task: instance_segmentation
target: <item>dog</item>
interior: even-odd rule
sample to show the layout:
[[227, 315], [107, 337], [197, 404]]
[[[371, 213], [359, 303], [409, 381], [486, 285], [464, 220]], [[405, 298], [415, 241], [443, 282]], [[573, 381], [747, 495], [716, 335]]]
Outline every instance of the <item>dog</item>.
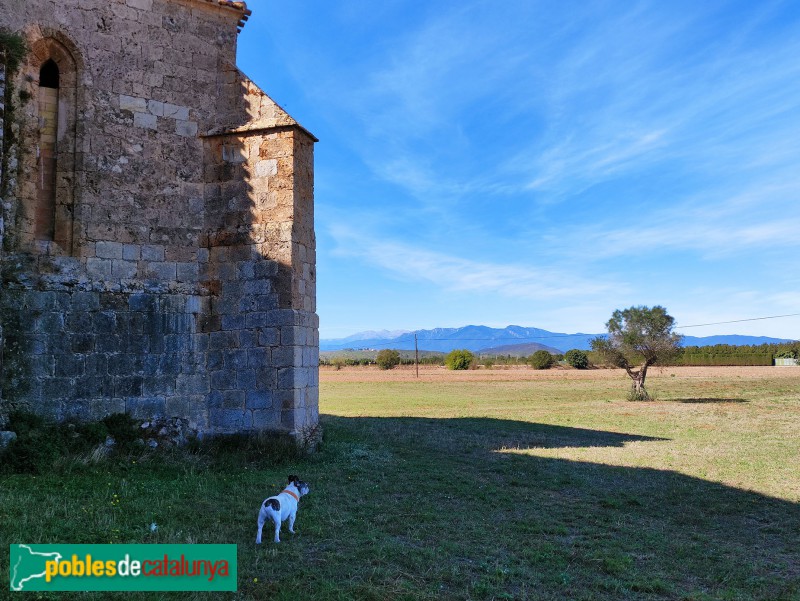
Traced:
[[268, 519], [272, 520], [275, 526], [274, 537], [274, 543], [280, 543], [279, 535], [282, 522], [288, 519], [289, 523], [289, 533], [295, 534], [293, 527], [295, 521], [300, 498], [310, 492], [308, 484], [302, 481], [295, 475], [289, 475], [287, 484], [280, 494], [265, 499], [260, 508], [258, 516], [258, 528], [256, 540], [256, 544], [260, 544], [262, 539], [262, 530], [265, 523]]

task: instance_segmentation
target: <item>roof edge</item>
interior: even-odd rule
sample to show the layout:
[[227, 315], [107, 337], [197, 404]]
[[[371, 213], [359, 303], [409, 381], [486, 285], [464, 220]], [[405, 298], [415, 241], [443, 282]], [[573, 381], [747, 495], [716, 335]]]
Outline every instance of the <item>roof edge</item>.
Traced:
[[201, 135], [202, 138], [254, 135], [264, 133], [271, 133], [281, 131], [297, 130], [309, 137], [314, 143], [319, 142], [319, 139], [303, 126], [295, 122], [290, 124], [283, 124], [267, 126], [263, 126], [231, 128], [215, 128]]

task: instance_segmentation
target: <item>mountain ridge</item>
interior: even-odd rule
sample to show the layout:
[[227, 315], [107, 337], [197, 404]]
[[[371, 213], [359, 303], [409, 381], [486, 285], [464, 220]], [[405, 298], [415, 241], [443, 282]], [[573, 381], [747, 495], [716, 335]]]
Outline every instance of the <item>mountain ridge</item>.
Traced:
[[[361, 332], [345, 338], [320, 340], [320, 351], [329, 351], [351, 349], [379, 349], [390, 348], [400, 350], [413, 350], [415, 346], [415, 334], [419, 350], [447, 352], [454, 349], [467, 349], [473, 351], [524, 343], [535, 343], [554, 348], [564, 352], [571, 349], [589, 350], [590, 341], [601, 334], [551, 332], [540, 328], [511, 325], [501, 328], [476, 325], [468, 325], [458, 328], [435, 328], [427, 330], [406, 331], [392, 338], [378, 337], [396, 333], [385, 330]], [[753, 345], [791, 342], [791, 340], [760, 336], [752, 336], [731, 334], [705, 337], [684, 336], [684, 346], [707, 346], [719, 344], [744, 345]], [[367, 336], [373, 333], [379, 335], [372, 338]]]

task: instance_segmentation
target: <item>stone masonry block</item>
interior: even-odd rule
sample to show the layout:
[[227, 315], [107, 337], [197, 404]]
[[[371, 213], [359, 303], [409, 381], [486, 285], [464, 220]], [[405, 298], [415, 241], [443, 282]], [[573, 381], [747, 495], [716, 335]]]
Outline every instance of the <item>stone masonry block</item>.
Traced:
[[87, 258], [87, 273], [90, 277], [100, 279], [107, 279], [112, 277], [112, 262], [110, 259], [92, 258]]
[[134, 260], [139, 260], [141, 257], [141, 246], [133, 244], [124, 244], [123, 247], [123, 253], [122, 258], [129, 261]]
[[250, 390], [255, 388], [257, 384], [256, 370], [239, 370], [237, 373], [236, 387], [241, 390]]
[[212, 332], [209, 336], [209, 348], [212, 350], [224, 350], [238, 348], [239, 344], [239, 339], [238, 332], [234, 331], [220, 331], [218, 332]]
[[114, 379], [114, 395], [119, 398], [132, 397], [141, 397], [142, 393], [142, 377], [121, 377]]
[[158, 245], [143, 245], [141, 248], [141, 259], [144, 261], [148, 261], [157, 262], [164, 261], [165, 257], [165, 250], [164, 246]]
[[188, 121], [190, 114], [190, 109], [185, 106], [178, 106], [173, 104], [165, 103], [163, 109], [165, 117], [171, 118], [184, 122]]
[[236, 372], [228, 369], [221, 370], [210, 372], [211, 379], [210, 383], [213, 390], [230, 390], [236, 388]]
[[99, 309], [100, 303], [98, 293], [92, 292], [78, 292], [72, 295], [71, 311], [84, 312], [94, 311]]
[[117, 242], [102, 241], [98, 241], [95, 246], [95, 253], [97, 257], [109, 259], [123, 259], [123, 245]]
[[303, 347], [293, 346], [280, 346], [272, 349], [273, 365], [277, 368], [298, 366], [302, 365], [302, 361]]
[[162, 397], [130, 397], [125, 399], [125, 410], [135, 418], [140, 419], [146, 419], [154, 417], [160, 417], [166, 414], [166, 400]]
[[277, 160], [273, 159], [266, 160], [258, 161], [255, 165], [255, 176], [261, 178], [272, 177], [276, 175], [278, 170], [277, 165]]
[[272, 289], [271, 284], [269, 280], [247, 280], [244, 285], [244, 293], [248, 295], [265, 295], [270, 293]]
[[198, 296], [191, 296], [186, 298], [186, 309], [185, 309], [187, 313], [200, 313], [203, 309], [203, 301], [202, 297]]
[[176, 134], [183, 137], [195, 137], [198, 132], [198, 125], [196, 122], [188, 121], [176, 121]]
[[156, 310], [158, 306], [158, 301], [156, 296], [149, 294], [131, 294], [128, 299], [129, 307], [130, 311], [145, 312], [152, 312]]
[[258, 332], [253, 330], [244, 329], [239, 331], [240, 348], [245, 349], [251, 349], [259, 347], [258, 338]]
[[[262, 328], [267, 326], [266, 314], [262, 312], [253, 312], [245, 314], [245, 328]], [[269, 346], [268, 342], [265, 346]], [[275, 327], [270, 329], [275, 330]]]
[[112, 274], [114, 278], [129, 279], [134, 278], [136, 275], [138, 266], [136, 261], [115, 260], [112, 261]]
[[132, 97], [125, 95], [120, 95], [119, 100], [121, 110], [128, 110], [134, 112], [147, 112], [147, 100], [143, 98]]
[[35, 332], [41, 332], [47, 334], [51, 334], [63, 331], [65, 323], [64, 317], [62, 313], [47, 312], [49, 313], [44, 313], [37, 317], [34, 323]]
[[195, 395], [208, 393], [210, 389], [210, 385], [208, 377], [204, 374], [195, 374], [191, 375], [179, 375], [176, 381], [176, 391], [180, 394], [190, 394]]
[[269, 365], [271, 358], [271, 352], [269, 348], [253, 348], [247, 350], [247, 366], [251, 368], [264, 368]]
[[203, 396], [189, 395], [178, 395], [166, 397], [166, 403], [165, 412], [167, 416], [174, 417], [180, 417], [188, 419], [191, 428], [198, 428], [198, 426], [205, 425], [207, 418], [205, 411], [207, 404], [206, 400]]
[[158, 101], [152, 100], [147, 100], [147, 108], [150, 114], [157, 116], [164, 116], [164, 103]]
[[148, 270], [150, 274], [162, 280], [172, 281], [177, 279], [177, 268], [175, 262], [163, 262], [159, 263], [154, 263], [150, 265]]
[[275, 430], [280, 428], [281, 424], [281, 412], [267, 409], [265, 410], [254, 408], [251, 413], [252, 427], [255, 430]]
[[280, 340], [282, 345], [306, 345], [306, 333], [305, 328], [294, 326], [282, 326], [280, 329]]
[[252, 425], [252, 416], [243, 409], [209, 409], [209, 421], [212, 425], [212, 429], [225, 432], [232, 432], [249, 430]]
[[259, 329], [259, 345], [266, 347], [276, 346], [279, 342], [279, 329], [272, 327], [267, 327]]
[[222, 325], [221, 323], [222, 330], [242, 330], [245, 326], [246, 320], [244, 315], [237, 315], [223, 315], [222, 318]]
[[255, 276], [255, 261], [241, 261], [236, 263], [236, 267], [239, 279], [246, 280], [253, 279]]
[[45, 311], [54, 310], [56, 303], [56, 293], [43, 291], [36, 293], [28, 293], [18, 299], [13, 298], [17, 295], [10, 294], [5, 290], [3, 296], [9, 296], [8, 300], [13, 301], [9, 304], [3, 303], [3, 306], [15, 307], [26, 306], [31, 310], [36, 311]]
[[318, 368], [319, 364], [319, 349], [317, 345], [312, 346], [308, 346], [303, 349], [303, 358], [302, 365], [306, 367]]
[[177, 280], [181, 282], [197, 282], [199, 278], [199, 265], [196, 263], [176, 262], [177, 276]]
[[279, 389], [289, 389], [297, 387], [295, 383], [296, 371], [292, 366], [291, 367], [278, 369], [278, 380], [277, 384]]
[[147, 129], [156, 130], [158, 129], [157, 117], [148, 113], [135, 112], [134, 115], [134, 126]]
[[145, 11], [151, 11], [153, 7], [153, 0], [126, 0], [126, 5], [130, 7]]
[[251, 409], [270, 409], [273, 404], [273, 397], [271, 391], [250, 390], [246, 392], [246, 408]]
[[256, 386], [258, 390], [274, 390], [277, 384], [277, 369], [271, 368], [256, 369], [256, 378], [257, 384]]
[[224, 368], [231, 370], [240, 370], [248, 367], [248, 351], [239, 349], [240, 350], [227, 350], [223, 351]]

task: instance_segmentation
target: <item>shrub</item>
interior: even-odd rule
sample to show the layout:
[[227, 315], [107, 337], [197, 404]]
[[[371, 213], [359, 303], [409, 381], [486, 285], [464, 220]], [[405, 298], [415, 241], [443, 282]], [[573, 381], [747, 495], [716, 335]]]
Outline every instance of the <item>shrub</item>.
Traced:
[[46, 471], [53, 466], [59, 458], [66, 455], [67, 449], [63, 439], [54, 428], [47, 428], [42, 430], [30, 430], [10, 443], [0, 456], [2, 460], [2, 470], [6, 472], [19, 473], [29, 473], [38, 474]]
[[128, 449], [137, 445], [141, 435], [139, 429], [139, 422], [126, 413], [115, 413], [104, 418], [100, 421], [106, 427], [108, 434], [113, 438], [119, 449]]
[[574, 368], [579, 369], [587, 369], [589, 365], [589, 360], [586, 353], [577, 349], [571, 349], [565, 355], [565, 359], [568, 364]]
[[466, 349], [456, 349], [447, 354], [445, 358], [445, 363], [448, 368], [452, 370], [467, 370], [475, 363], [475, 357], [473, 353]]
[[13, 431], [20, 437], [25, 436], [30, 432], [34, 431], [38, 431], [44, 428], [46, 424], [45, 419], [38, 415], [24, 411], [12, 411], [9, 415], [6, 429]]
[[398, 351], [390, 349], [383, 349], [377, 353], [376, 363], [380, 368], [385, 370], [392, 369], [400, 363], [400, 355]]
[[529, 361], [532, 367], [539, 370], [548, 369], [554, 364], [554, 358], [547, 350], [538, 350], [530, 357]]

